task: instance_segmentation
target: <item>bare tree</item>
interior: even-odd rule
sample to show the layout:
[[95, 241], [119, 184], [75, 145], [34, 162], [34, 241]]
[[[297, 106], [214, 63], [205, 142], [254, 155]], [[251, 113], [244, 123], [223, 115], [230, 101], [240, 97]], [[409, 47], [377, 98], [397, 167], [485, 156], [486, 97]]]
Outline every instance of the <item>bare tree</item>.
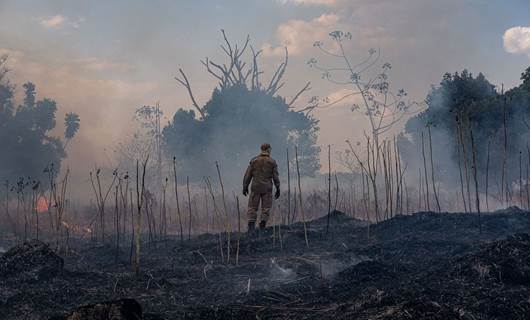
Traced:
[[366, 58], [358, 63], [354, 63], [347, 54], [344, 47], [344, 41], [352, 39], [352, 34], [339, 31], [334, 31], [329, 34], [337, 50], [326, 49], [322, 41], [316, 41], [313, 46], [317, 48], [324, 54], [337, 59], [343, 66], [335, 67], [321, 66], [316, 59], [312, 58], [307, 62], [309, 66], [322, 72], [322, 77], [332, 83], [350, 89], [344, 95], [333, 101], [326, 100], [317, 108], [326, 108], [356, 96], [360, 97], [360, 104], [356, 102], [351, 104], [352, 111], [359, 112], [368, 118], [371, 129], [371, 135], [378, 147], [380, 145], [379, 137], [388, 131], [407, 115], [413, 114], [418, 111], [411, 108], [419, 105], [415, 102], [406, 102], [407, 93], [403, 89], [393, 92], [390, 87], [389, 74], [391, 63], [383, 63], [380, 71], [374, 72], [373, 68], [380, 61], [380, 50], [370, 49]]
[[351, 33], [345, 33], [341, 31], [334, 31], [329, 34], [333, 43], [333, 49], [328, 49], [322, 41], [316, 41], [313, 46], [319, 50], [324, 56], [337, 60], [340, 66], [324, 66], [318, 62], [316, 58], [309, 59], [307, 63], [310, 67], [320, 71], [323, 79], [347, 89], [347, 92], [337, 99], [330, 101], [327, 97], [321, 102], [314, 102], [314, 108], [327, 108], [350, 99], [358, 97], [351, 105], [351, 110], [367, 118], [370, 128], [370, 134], [366, 135], [366, 144], [367, 148], [366, 159], [354, 151], [350, 143], [350, 149], [363, 170], [370, 179], [375, 198], [374, 204], [377, 218], [379, 214], [377, 187], [378, 183], [377, 176], [381, 167], [382, 137], [387, 133], [401, 120], [407, 115], [411, 115], [419, 111], [419, 104], [406, 101], [407, 94], [402, 88], [395, 92], [391, 90], [388, 74], [391, 68], [391, 64], [383, 63], [379, 71], [374, 72], [374, 67], [378, 64], [380, 57], [380, 50], [370, 49], [366, 58], [358, 63], [353, 62], [345, 50], [344, 42], [352, 39]]
[[[256, 51], [250, 43], [250, 38], [248, 34], [242, 46], [239, 46], [230, 42], [224, 30], [221, 30], [224, 43], [219, 46], [228, 59], [228, 63], [219, 63], [211, 60], [207, 57], [200, 62], [205, 66], [207, 72], [218, 81], [218, 85], [220, 89], [237, 85], [241, 85], [251, 90], [260, 91], [269, 95], [276, 95], [280, 89], [284, 86], [283, 78], [288, 64], [288, 51], [286, 46], [284, 59], [272, 74], [272, 77], [267, 81], [263, 82], [261, 78], [262, 72], [258, 60], [262, 50]], [[179, 74], [175, 78], [187, 91], [193, 106], [198, 112], [202, 121], [206, 116], [205, 111], [197, 101], [194, 94], [189, 80], [183, 69], [179, 68]], [[309, 81], [288, 101], [288, 106], [294, 109], [295, 103], [303, 93], [311, 89]], [[301, 112], [309, 112], [316, 106], [311, 102], [297, 111]], [[244, 57], [250, 48], [251, 59], [249, 63]]]

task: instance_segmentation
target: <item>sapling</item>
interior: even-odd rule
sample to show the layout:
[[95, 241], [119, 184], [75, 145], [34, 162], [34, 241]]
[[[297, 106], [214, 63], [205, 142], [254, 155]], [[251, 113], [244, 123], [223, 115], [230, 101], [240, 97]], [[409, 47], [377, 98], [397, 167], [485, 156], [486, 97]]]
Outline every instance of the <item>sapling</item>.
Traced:
[[[105, 193], [103, 193], [102, 189], [100, 175], [102, 169], [95, 167], [95, 171], [96, 183], [94, 181], [92, 172], [89, 173], [92, 186], [96, 199], [96, 203], [98, 207], [99, 215], [100, 217], [101, 239], [104, 243], [105, 237], [105, 205], [108, 197], [118, 177], [116, 168], [113, 172], [113, 179], [111, 183]], [[95, 188], [97, 183], [97, 189]]]

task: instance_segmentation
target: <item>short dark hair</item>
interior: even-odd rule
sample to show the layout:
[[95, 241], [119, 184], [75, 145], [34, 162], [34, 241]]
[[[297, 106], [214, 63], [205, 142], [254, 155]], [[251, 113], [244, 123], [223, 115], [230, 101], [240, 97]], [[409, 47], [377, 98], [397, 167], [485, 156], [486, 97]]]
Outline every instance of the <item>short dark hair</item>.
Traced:
[[271, 145], [269, 143], [265, 143], [263, 144], [262, 144], [260, 148], [261, 148], [262, 151], [270, 150], [271, 149]]

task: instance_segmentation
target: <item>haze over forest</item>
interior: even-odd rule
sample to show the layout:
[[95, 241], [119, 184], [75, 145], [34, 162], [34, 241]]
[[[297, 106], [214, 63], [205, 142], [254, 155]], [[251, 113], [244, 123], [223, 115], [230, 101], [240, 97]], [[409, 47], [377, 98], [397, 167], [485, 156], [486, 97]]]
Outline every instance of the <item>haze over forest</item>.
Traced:
[[[19, 104], [24, 98], [23, 82], [35, 83], [37, 99], [49, 98], [57, 102], [57, 125], [52, 131], [53, 136], [63, 136], [63, 116], [71, 112], [79, 115], [81, 122], [79, 131], [69, 144], [61, 169], [71, 168], [72, 197], [80, 197], [90, 191], [88, 173], [96, 165], [109, 169], [118, 166], [119, 145], [128, 143], [132, 134], [139, 130], [134, 111], [145, 105], [153, 106], [158, 102], [163, 113], [161, 125], [166, 126], [178, 109], [193, 110], [188, 93], [174, 78], [181, 68], [186, 72], [198, 103], [204, 106], [219, 82], [205, 70], [201, 60], [224, 61], [225, 57], [219, 45], [223, 43], [222, 28], [232, 43], [242, 45], [248, 35], [254, 48], [262, 50], [260, 61], [264, 79], [269, 79], [283, 60], [285, 46], [289, 53], [289, 61], [283, 80], [285, 84], [277, 93], [288, 101], [310, 80], [312, 89], [304, 92], [297, 100], [297, 107], [302, 109], [313, 96], [332, 101], [342, 96], [345, 89], [324, 80], [321, 73], [307, 64], [314, 56], [329, 65], [334, 61], [321, 55], [314, 42], [332, 43], [328, 33], [338, 30], [351, 33], [352, 39], [344, 43], [351, 60], [361, 61], [372, 47], [381, 52], [380, 63], [389, 62], [392, 67], [389, 73], [394, 89], [403, 88], [408, 93], [407, 100], [423, 103], [432, 85], [440, 83], [444, 73], [462, 72], [465, 68], [475, 76], [481, 73], [499, 90], [502, 83], [506, 91], [521, 84], [520, 75], [530, 63], [530, 35], [528, 2], [521, 0], [494, 2], [449, 0], [445, 1], [285, 0], [255, 1], [169, 1], [141, 2], [119, 1], [94, 3], [66, 1], [18, 1], [0, 0], [0, 54], [7, 55], [6, 64], [10, 70], [6, 76], [15, 87], [15, 101]], [[319, 122], [317, 144], [324, 151], [330, 143], [335, 152], [347, 149], [346, 139], [359, 142], [368, 126], [362, 115], [351, 111], [352, 99], [345, 99], [329, 107], [316, 109], [311, 113]], [[407, 116], [392, 129], [396, 134], [404, 129]], [[327, 168], [327, 152], [320, 152], [321, 168]], [[345, 170], [333, 155], [337, 171]], [[283, 150], [274, 149], [278, 158], [283, 158]], [[241, 163], [247, 163], [249, 154], [242, 155]], [[260, 137], [255, 137], [256, 150], [260, 142]], [[214, 143], [223, 146], [222, 138]]]

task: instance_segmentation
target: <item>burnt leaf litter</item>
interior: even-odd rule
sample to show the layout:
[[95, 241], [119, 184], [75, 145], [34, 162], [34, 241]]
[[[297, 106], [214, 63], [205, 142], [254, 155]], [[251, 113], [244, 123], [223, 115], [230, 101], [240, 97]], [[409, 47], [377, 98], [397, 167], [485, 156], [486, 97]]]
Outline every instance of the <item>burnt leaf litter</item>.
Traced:
[[0, 319], [344, 319], [529, 319], [530, 313], [530, 213], [513, 208], [479, 216], [475, 214], [419, 212], [413, 215], [400, 216], [369, 226], [363, 221], [351, 218], [337, 211], [332, 213], [330, 231], [326, 237], [326, 216], [308, 223], [309, 249], [305, 243], [303, 225], [299, 223], [288, 226], [270, 227], [259, 235], [241, 235], [238, 264], [235, 263], [236, 241], [232, 242], [230, 262], [226, 261], [226, 241], [223, 245], [225, 262], [221, 261], [218, 234], [203, 234], [181, 244], [178, 237], [144, 244], [141, 260], [141, 274], [136, 277], [129, 263], [130, 248], [124, 244], [118, 254], [111, 244], [104, 245], [74, 238], [69, 252], [57, 255], [43, 242], [35, 240], [13, 247], [0, 257]]

